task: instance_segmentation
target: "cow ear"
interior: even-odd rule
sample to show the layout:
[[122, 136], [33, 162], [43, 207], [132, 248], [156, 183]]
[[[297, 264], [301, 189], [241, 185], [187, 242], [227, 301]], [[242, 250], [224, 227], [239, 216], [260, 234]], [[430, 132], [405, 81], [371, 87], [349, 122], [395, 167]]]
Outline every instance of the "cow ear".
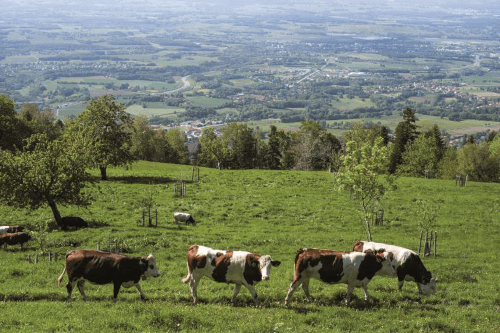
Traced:
[[149, 260], [154, 258], [152, 253], [150, 253], [146, 259]]
[[280, 261], [271, 261], [271, 265], [275, 267], [279, 266], [281, 263]]

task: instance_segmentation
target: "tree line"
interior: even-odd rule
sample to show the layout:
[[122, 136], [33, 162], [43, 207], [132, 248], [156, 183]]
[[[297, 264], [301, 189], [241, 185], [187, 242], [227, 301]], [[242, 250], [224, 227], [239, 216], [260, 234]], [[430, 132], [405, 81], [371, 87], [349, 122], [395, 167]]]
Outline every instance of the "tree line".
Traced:
[[479, 144], [470, 135], [467, 143], [458, 150], [447, 145], [437, 125], [418, 127], [415, 122], [415, 112], [408, 107], [403, 110], [401, 120], [392, 134], [387, 127], [372, 123], [354, 123], [338, 138], [315, 121], [307, 120], [302, 122], [299, 131], [284, 131], [272, 125], [267, 137], [261, 130], [255, 130], [244, 123], [230, 123], [218, 130], [213, 127], [205, 127], [191, 155], [187, 146], [187, 135], [178, 128], [167, 131], [154, 131], [145, 115], [134, 118], [126, 112], [123, 104], [115, 102], [113, 95], [105, 95], [90, 101], [84, 111], [74, 119], [56, 120], [50, 109], [40, 110], [35, 104], [23, 104], [19, 111], [15, 111], [15, 102], [0, 94], [0, 203], [17, 207], [35, 209], [47, 204], [51, 208], [57, 223], [62, 225], [58, 205], [90, 205], [92, 198], [86, 186], [95, 181], [86, 170], [94, 168], [100, 170], [101, 180], [107, 180], [107, 167], [127, 165], [135, 160], [142, 160], [195, 165], [224, 169], [321, 170], [336, 172], [347, 169], [346, 156], [353, 156], [357, 149], [372, 147], [369, 151], [387, 151], [377, 170], [388, 175], [405, 175], [421, 177], [431, 172], [436, 176], [446, 179], [454, 179], [457, 173], [468, 175], [470, 180], [499, 182], [500, 170], [500, 137], [492, 131], [486, 141]]

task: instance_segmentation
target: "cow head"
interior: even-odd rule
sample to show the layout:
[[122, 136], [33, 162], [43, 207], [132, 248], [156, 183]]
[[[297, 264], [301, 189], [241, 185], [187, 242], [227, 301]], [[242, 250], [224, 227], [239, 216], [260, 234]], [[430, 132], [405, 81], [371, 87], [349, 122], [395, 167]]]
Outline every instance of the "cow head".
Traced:
[[272, 260], [270, 255], [265, 255], [256, 260], [255, 259], [251, 261], [251, 265], [255, 267], [259, 267], [261, 272], [263, 282], [264, 281], [269, 280], [270, 273], [271, 269], [271, 266], [277, 267], [282, 263], [279, 261], [274, 261]]
[[[382, 267], [377, 273], [378, 275], [385, 276], [395, 277], [396, 276], [396, 272], [394, 268], [392, 259], [393, 257], [393, 253], [391, 252], [387, 252], [384, 250], [379, 250], [376, 254], [376, 261], [382, 263]], [[367, 252], [366, 250], [365, 253]]]
[[422, 277], [422, 283], [418, 283], [419, 287], [419, 290], [423, 293], [427, 295], [434, 295], [436, 292], [437, 287], [436, 286], [437, 279], [432, 277], [431, 272], [429, 271], [428, 270], [426, 275]]
[[157, 277], [160, 275], [157, 268], [155, 259], [153, 255], [152, 254], [148, 254], [150, 255], [145, 259], [142, 260], [147, 264], [147, 269], [142, 276], [143, 281], [144, 280], [148, 277]]

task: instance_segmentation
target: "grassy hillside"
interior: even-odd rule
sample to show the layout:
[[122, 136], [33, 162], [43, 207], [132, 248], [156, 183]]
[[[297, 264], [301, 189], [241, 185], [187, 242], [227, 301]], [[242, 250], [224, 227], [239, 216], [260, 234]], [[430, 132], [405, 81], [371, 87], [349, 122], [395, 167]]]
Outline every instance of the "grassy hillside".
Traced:
[[[347, 195], [333, 190], [332, 175], [325, 172], [200, 170], [200, 182], [187, 183], [187, 197], [174, 196], [174, 182], [179, 179], [191, 179], [191, 168], [187, 166], [140, 162], [129, 169], [117, 168], [108, 170], [109, 181], [96, 183], [91, 189], [95, 198], [94, 204], [88, 209], [61, 207], [62, 215], [78, 215], [91, 222], [91, 228], [65, 232], [53, 230], [47, 235], [48, 249], [63, 258], [66, 251], [76, 248], [95, 248], [99, 241], [102, 249], [114, 240], [120, 241], [124, 254], [145, 256], [155, 254], [161, 277], [140, 283], [149, 300], [141, 302], [137, 290], [121, 288], [116, 305], [112, 301], [112, 285], [98, 286], [87, 284], [86, 289], [90, 302], [85, 302], [75, 288], [71, 302], [66, 301], [66, 275], [61, 287], [57, 288], [57, 279], [63, 268], [63, 260], [49, 263], [46, 256], [40, 256], [39, 264], [28, 264], [26, 257], [41, 252], [37, 241], [27, 243], [22, 251], [16, 245], [0, 251], [0, 310], [2, 314], [2, 332], [37, 331], [67, 332], [72, 331], [109, 331], [316, 332], [320, 331], [357, 332], [491, 332], [500, 330], [500, 272], [494, 240], [500, 239], [500, 185], [469, 182], [465, 188], [455, 186], [454, 181], [399, 178], [397, 191], [388, 194], [382, 204], [385, 211], [385, 224], [374, 228], [374, 240], [396, 244], [416, 250], [419, 238], [418, 217], [415, 212], [415, 199], [424, 199], [439, 208], [435, 229], [438, 234], [437, 257], [423, 258], [424, 265], [438, 278], [438, 290], [435, 296], [419, 296], [415, 283], [406, 282], [402, 292], [397, 291], [397, 279], [375, 277], [369, 285], [372, 301], [364, 302], [362, 290], [357, 288], [352, 304], [345, 307], [345, 285], [327, 285], [313, 279], [310, 288], [315, 301], [308, 303], [301, 288], [295, 292], [290, 306], [285, 307], [284, 299], [293, 275], [293, 255], [300, 247], [316, 247], [347, 251], [355, 241], [366, 237], [354, 204]], [[242, 287], [236, 307], [230, 303], [234, 286], [203, 279], [198, 288], [199, 304], [193, 307], [188, 286], [180, 282], [187, 274], [185, 257], [187, 248], [194, 243], [221, 249], [240, 249], [262, 254], [271, 254], [273, 259], [282, 261], [281, 267], [273, 268], [270, 281], [258, 283], [256, 289], [262, 305], [254, 307], [249, 291]], [[0, 205], [2, 224], [34, 225], [52, 218], [49, 209], [34, 211], [16, 211]], [[159, 218], [158, 227], [140, 227], [142, 207], [139, 202], [153, 193]], [[194, 227], [173, 225], [171, 216], [174, 211], [190, 211], [199, 223]]]

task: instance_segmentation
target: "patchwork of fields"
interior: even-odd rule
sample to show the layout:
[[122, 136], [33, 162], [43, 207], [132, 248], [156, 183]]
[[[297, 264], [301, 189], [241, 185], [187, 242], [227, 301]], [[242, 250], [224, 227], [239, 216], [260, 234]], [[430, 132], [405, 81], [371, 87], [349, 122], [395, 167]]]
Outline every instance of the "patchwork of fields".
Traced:
[[[388, 194], [380, 206], [386, 211], [384, 224], [373, 228], [374, 240], [418, 250], [421, 217], [416, 214], [415, 200], [422, 199], [437, 209], [438, 215], [433, 230], [437, 232], [437, 256], [423, 257], [423, 263], [438, 280], [437, 295], [419, 296], [415, 283], [406, 282], [401, 292], [397, 290], [397, 280], [375, 276], [368, 288], [373, 300], [365, 301], [361, 289], [357, 289], [351, 306], [344, 305], [346, 290], [344, 285], [328, 285], [312, 280], [310, 287], [314, 302], [307, 302], [302, 290], [297, 290], [289, 306], [284, 306], [284, 299], [293, 276], [293, 255], [299, 248], [310, 247], [349, 251], [355, 241], [367, 238], [354, 203], [347, 194], [334, 191], [332, 174], [324, 172], [269, 171], [259, 170], [223, 171], [200, 168], [200, 182], [187, 183], [187, 196], [174, 196], [174, 183], [181, 179], [191, 179], [191, 166], [138, 162], [131, 169], [115, 168], [108, 170], [109, 182], [98, 181], [90, 188], [96, 201], [87, 209], [60, 206], [61, 214], [80, 216], [90, 223], [91, 228], [64, 232], [52, 228], [45, 236], [46, 251], [58, 254], [59, 262], [50, 262], [41, 252], [40, 238], [26, 244], [22, 251], [17, 245], [0, 250], [3, 265], [0, 271], [0, 310], [2, 314], [1, 332], [38, 331], [64, 332], [77, 331], [98, 331], [297, 332], [331, 331], [336, 332], [492, 332], [500, 330], [500, 269], [497, 263], [494, 242], [499, 239], [500, 225], [499, 184], [469, 182], [466, 187], [457, 187], [453, 181], [401, 178], [397, 180], [397, 190]], [[75, 289], [71, 302], [66, 299], [65, 276], [61, 288], [56, 285], [62, 270], [64, 253], [74, 248], [108, 248], [118, 241], [124, 254], [138, 256], [155, 255], [161, 276], [140, 283], [148, 299], [142, 303], [135, 288], [121, 289], [117, 303], [112, 302], [112, 285], [99, 286], [86, 284], [87, 303]], [[192, 244], [200, 244], [220, 249], [244, 250], [269, 255], [283, 263], [272, 270], [270, 281], [258, 283], [256, 290], [262, 305], [255, 307], [248, 290], [242, 288], [236, 306], [230, 303], [234, 286], [202, 280], [198, 287], [199, 305], [193, 305], [188, 286], [180, 281], [187, 275], [186, 250]], [[32, 211], [18, 211], [0, 205], [2, 224], [22, 224], [33, 230], [37, 224], [53, 220], [49, 208]], [[141, 200], [153, 194], [158, 217], [158, 227], [143, 227]], [[195, 227], [174, 225], [171, 218], [174, 211], [191, 212], [198, 223]], [[39, 253], [39, 264], [28, 263], [26, 258]]]

